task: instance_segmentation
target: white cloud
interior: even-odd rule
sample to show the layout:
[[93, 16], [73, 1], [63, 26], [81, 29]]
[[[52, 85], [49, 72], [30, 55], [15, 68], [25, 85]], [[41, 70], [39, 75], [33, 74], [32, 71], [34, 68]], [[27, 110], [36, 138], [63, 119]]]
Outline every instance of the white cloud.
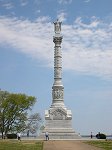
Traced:
[[[112, 24], [107, 24], [99, 20], [99, 21], [94, 20], [87, 24], [83, 23], [80, 18], [76, 19], [74, 24], [72, 25], [63, 24], [62, 27], [63, 41], [62, 45], [63, 59], [63, 69], [72, 70], [77, 73], [80, 73], [89, 74], [101, 77], [106, 79], [112, 79], [112, 33]], [[52, 41], [52, 36], [54, 35], [53, 30], [53, 25], [50, 21], [50, 18], [45, 16], [46, 17], [42, 17], [36, 18], [38, 19], [33, 22], [29, 20], [19, 20], [18, 18], [14, 18], [0, 17], [0, 45], [10, 45], [16, 50], [36, 59], [40, 60], [42, 64], [49, 66], [53, 65], [53, 50], [54, 45]]]
[[51, 19], [50, 18], [49, 16], [40, 16], [42, 17], [38, 17], [36, 21], [39, 22], [47, 22]]
[[28, 4], [28, 0], [21, 0], [20, 3], [21, 1], [21, 6], [26, 6]]
[[93, 16], [90, 23], [88, 24], [86, 24], [82, 22], [82, 18], [80, 17], [76, 18], [75, 22], [74, 23], [75, 25], [79, 27], [80, 25], [80, 27], [89, 28], [96, 28], [99, 24], [99, 23], [98, 19]]
[[5, 8], [6, 9], [12, 9], [14, 7], [12, 3], [13, 2], [1, 1], [1, 6]]
[[72, 0], [58, 0], [59, 4], [68, 4], [72, 3]]
[[66, 16], [68, 15], [64, 12], [59, 12], [57, 16], [57, 18], [60, 19], [58, 20], [63, 22], [66, 21]]
[[84, 0], [86, 1], [83, 1], [87, 3], [91, 1], [92, 0]]
[[36, 13], [40, 13], [41, 11], [42, 10], [37, 10]]
[[24, 53], [32, 57], [42, 60], [47, 61], [48, 65], [51, 62], [52, 58], [52, 52], [52, 35], [51, 31], [53, 30], [52, 27], [51, 23], [45, 22], [47, 18], [47, 17], [38, 18], [36, 21], [37, 22], [31, 22], [28, 20], [17, 20], [17, 18], [7, 18], [1, 17], [0, 20], [0, 43], [5, 45], [8, 44], [10, 45], [19, 51]]

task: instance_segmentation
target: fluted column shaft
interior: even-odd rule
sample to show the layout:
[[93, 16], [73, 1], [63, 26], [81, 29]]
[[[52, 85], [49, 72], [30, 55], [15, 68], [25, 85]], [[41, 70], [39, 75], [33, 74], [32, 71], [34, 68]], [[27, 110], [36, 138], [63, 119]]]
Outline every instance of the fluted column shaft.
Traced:
[[54, 83], [52, 89], [52, 105], [57, 107], [58, 106], [63, 106], [64, 104], [64, 88], [62, 82], [62, 56], [61, 49], [62, 37], [60, 31], [61, 33], [61, 22], [58, 22], [58, 21], [54, 23], [55, 31], [54, 29], [55, 33], [55, 36], [53, 37], [53, 41], [55, 45], [54, 48]]
[[60, 84], [60, 83], [62, 79], [62, 60], [61, 47], [62, 37], [54, 37], [53, 42], [55, 43], [54, 52], [54, 83], [56, 84]]

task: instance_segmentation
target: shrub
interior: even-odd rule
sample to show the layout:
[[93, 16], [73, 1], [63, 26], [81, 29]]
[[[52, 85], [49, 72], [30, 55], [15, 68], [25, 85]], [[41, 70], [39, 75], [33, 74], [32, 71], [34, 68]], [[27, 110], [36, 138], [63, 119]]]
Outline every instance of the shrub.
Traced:
[[96, 136], [97, 139], [106, 139], [106, 135], [102, 133], [98, 133]]
[[17, 134], [7, 134], [7, 138], [10, 139], [16, 139], [17, 138]]

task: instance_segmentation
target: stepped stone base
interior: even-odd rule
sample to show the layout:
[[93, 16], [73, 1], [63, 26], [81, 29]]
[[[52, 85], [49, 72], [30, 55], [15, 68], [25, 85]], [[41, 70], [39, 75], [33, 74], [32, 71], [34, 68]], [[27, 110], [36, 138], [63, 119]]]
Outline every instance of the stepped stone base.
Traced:
[[50, 108], [50, 109], [45, 111], [45, 122], [46, 120], [45, 128], [39, 137], [41, 139], [45, 139], [45, 132], [48, 132], [49, 134], [49, 138], [52, 139], [80, 139], [81, 137], [76, 133], [75, 132], [72, 128], [72, 118], [71, 111], [66, 109], [67, 108], [58, 107], [54, 107], [56, 108]]
[[[49, 132], [49, 139], [80, 139], [81, 137], [72, 130], [74, 129], [70, 129], [66, 128], [68, 129], [54, 129], [50, 130], [52, 129], [47, 129], [46, 131]], [[45, 129], [39, 137], [41, 139], [45, 139], [45, 138]]]

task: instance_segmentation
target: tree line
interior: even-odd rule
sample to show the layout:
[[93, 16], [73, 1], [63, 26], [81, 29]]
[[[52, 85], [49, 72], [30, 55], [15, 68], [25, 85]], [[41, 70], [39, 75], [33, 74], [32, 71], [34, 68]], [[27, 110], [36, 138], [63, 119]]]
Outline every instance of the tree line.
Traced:
[[36, 131], [41, 127], [42, 121], [42, 119], [39, 113], [36, 113], [29, 115], [29, 113], [27, 112], [31, 111], [36, 102], [36, 97], [32, 96], [29, 96], [25, 94], [17, 93], [11, 93], [7, 91], [0, 90], [0, 133], [2, 134], [2, 138], [8, 134], [8, 133], [12, 133], [23, 132], [29, 134], [31, 132], [32, 134], [37, 132]]

